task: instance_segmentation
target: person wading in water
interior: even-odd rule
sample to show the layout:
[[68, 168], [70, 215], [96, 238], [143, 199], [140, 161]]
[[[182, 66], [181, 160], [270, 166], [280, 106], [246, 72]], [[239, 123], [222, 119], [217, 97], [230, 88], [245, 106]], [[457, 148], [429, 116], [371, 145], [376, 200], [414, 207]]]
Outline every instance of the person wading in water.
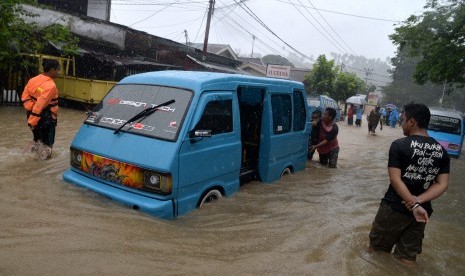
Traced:
[[58, 108], [58, 91], [53, 79], [57, 76], [60, 68], [59, 64], [56, 60], [44, 59], [42, 65], [44, 72], [29, 80], [22, 94], [21, 98], [23, 105], [27, 112], [27, 122], [33, 134], [33, 142], [30, 147], [31, 151], [36, 151], [41, 159], [48, 159], [51, 157], [53, 144], [55, 139], [55, 130], [57, 122]]

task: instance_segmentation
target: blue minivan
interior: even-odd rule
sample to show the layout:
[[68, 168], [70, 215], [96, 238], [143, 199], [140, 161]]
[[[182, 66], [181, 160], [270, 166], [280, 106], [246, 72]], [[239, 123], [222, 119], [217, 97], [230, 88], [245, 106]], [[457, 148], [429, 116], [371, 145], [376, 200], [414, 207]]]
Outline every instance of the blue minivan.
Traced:
[[453, 110], [444, 109], [436, 108], [438, 109], [431, 108], [430, 111], [431, 115], [430, 122], [428, 128], [428, 135], [436, 139], [447, 151], [450, 156], [458, 158], [461, 153], [463, 145], [465, 133], [465, 125], [464, 118], [460, 112]]
[[219, 197], [231, 195], [237, 191], [241, 183], [255, 179], [264, 182], [272, 182], [287, 174], [303, 170], [306, 163], [307, 145], [310, 129], [310, 119], [303, 83], [286, 80], [207, 72], [179, 71], [159, 71], [129, 76], [120, 81], [105, 97], [88, 116], [72, 141], [70, 152], [71, 168], [62, 175], [65, 181], [84, 187], [151, 215], [163, 218], [174, 218]]
[[336, 116], [335, 121], [337, 122], [341, 120], [341, 110], [335, 100], [327, 96], [323, 95], [318, 95], [320, 96], [311, 97], [307, 97], [307, 103], [310, 109], [310, 113], [311, 113], [316, 110], [321, 110], [323, 114], [325, 112], [324, 111], [327, 107], [331, 107], [335, 109], [336, 111]]

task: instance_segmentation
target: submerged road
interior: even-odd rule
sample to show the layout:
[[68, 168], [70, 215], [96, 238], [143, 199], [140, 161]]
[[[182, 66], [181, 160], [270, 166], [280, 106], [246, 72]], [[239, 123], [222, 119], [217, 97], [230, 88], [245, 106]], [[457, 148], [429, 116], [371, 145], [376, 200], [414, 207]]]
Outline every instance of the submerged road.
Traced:
[[316, 161], [308, 162], [305, 170], [271, 184], [252, 182], [242, 186], [238, 193], [171, 221], [154, 218], [118, 204], [104, 197], [62, 181], [62, 173], [69, 168], [69, 146], [76, 132], [85, 118], [85, 112], [61, 108], [54, 153], [52, 160], [38, 161], [33, 155], [21, 152], [31, 139], [23, 110], [19, 107], [0, 107], [0, 269], [0, 275], [463, 275], [465, 268], [465, 234], [465, 216], [462, 208], [465, 201], [465, 159], [452, 159], [450, 187], [446, 194], [434, 202], [435, 211], [427, 228], [423, 250], [416, 268], [409, 269], [399, 264], [388, 254], [367, 254], [368, 234], [380, 200], [388, 186], [387, 163], [389, 144], [402, 136], [402, 129], [386, 127], [375, 136], [367, 135], [366, 120], [360, 129], [339, 121], [341, 150], [337, 170], [320, 167]]

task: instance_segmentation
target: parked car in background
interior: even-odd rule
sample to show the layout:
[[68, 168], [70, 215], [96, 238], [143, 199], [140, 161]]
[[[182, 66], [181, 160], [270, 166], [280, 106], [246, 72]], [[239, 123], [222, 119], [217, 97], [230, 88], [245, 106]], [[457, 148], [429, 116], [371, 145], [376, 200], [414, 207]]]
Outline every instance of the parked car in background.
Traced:
[[320, 95], [321, 96], [311, 97], [307, 97], [307, 103], [310, 109], [310, 114], [314, 111], [318, 109], [322, 111], [323, 114], [325, 112], [324, 111], [327, 107], [331, 107], [335, 109], [337, 114], [336, 115], [336, 121], [340, 121], [341, 119], [341, 110], [336, 101], [328, 96]]

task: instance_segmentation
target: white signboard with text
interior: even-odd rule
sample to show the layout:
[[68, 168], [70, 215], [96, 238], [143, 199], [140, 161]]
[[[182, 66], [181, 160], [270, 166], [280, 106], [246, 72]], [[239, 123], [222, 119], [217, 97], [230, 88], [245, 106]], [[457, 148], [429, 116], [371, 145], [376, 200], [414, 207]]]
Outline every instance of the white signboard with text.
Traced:
[[289, 66], [276, 65], [272, 65], [268, 64], [267, 67], [266, 73], [266, 77], [278, 78], [285, 79], [289, 79], [290, 77], [290, 71], [291, 67]]
[[379, 93], [374, 92], [370, 92], [368, 95], [368, 104], [371, 105], [376, 105], [374, 106], [378, 105], [379, 100], [380, 96]]

